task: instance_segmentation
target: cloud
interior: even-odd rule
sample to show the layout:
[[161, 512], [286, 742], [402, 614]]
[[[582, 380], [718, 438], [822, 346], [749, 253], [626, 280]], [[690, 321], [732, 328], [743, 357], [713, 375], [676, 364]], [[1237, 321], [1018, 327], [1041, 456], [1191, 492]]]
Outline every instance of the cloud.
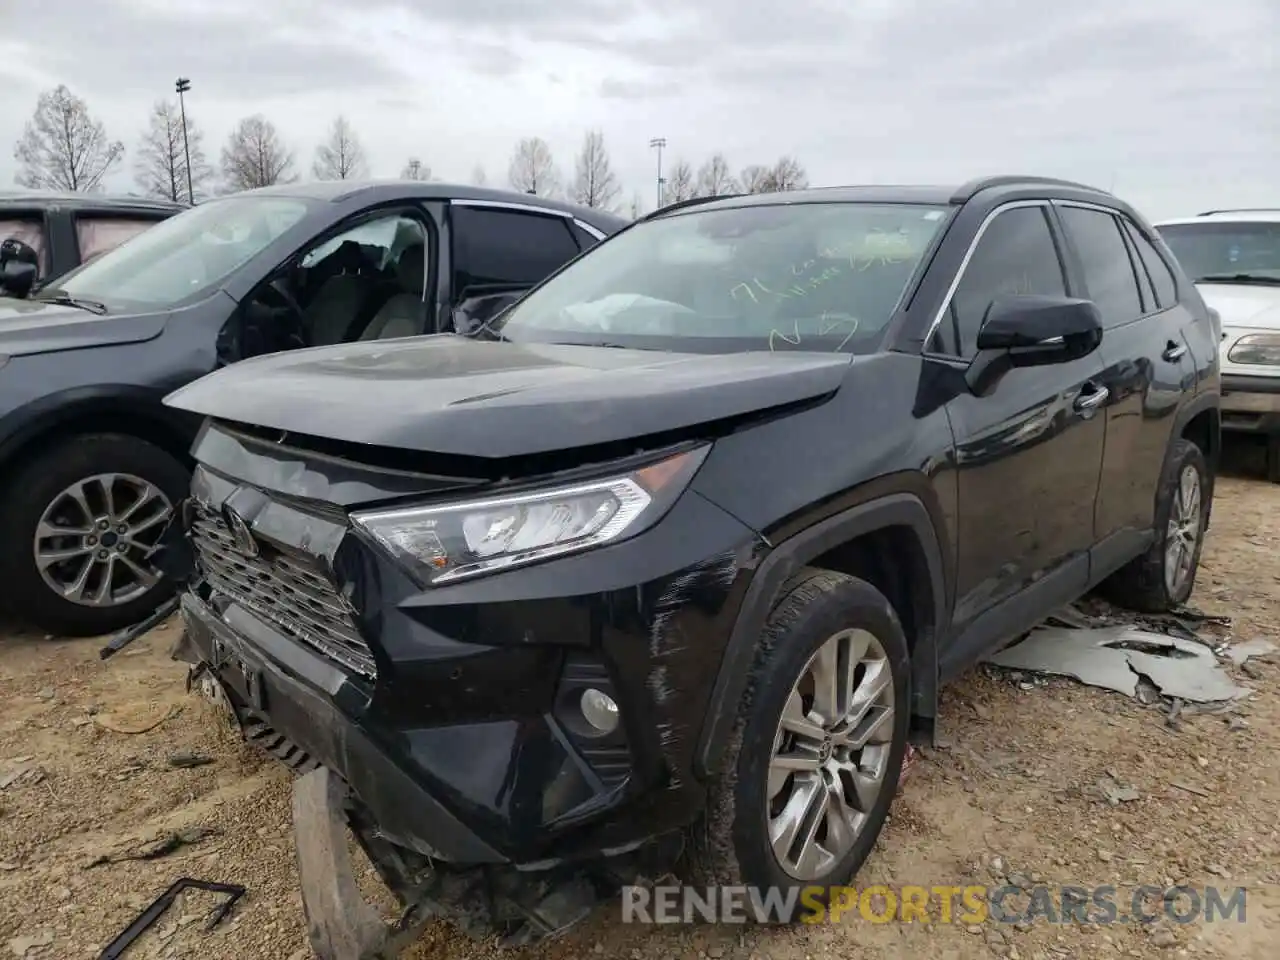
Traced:
[[[178, 74], [193, 79], [187, 106], [214, 150], [241, 116], [263, 111], [297, 150], [302, 168], [335, 114], [344, 112], [364, 141], [377, 174], [393, 175], [410, 155], [422, 158], [437, 175], [465, 180], [482, 163], [494, 185], [504, 180], [511, 149], [520, 137], [543, 136], [566, 173], [588, 128], [600, 128], [629, 191], [652, 197], [655, 157], [646, 144], [654, 136], [668, 139], [666, 158], [697, 162], [720, 149], [736, 168], [795, 154], [816, 182], [958, 182], [982, 172], [1022, 172], [1071, 177], [1115, 188], [1153, 217], [1221, 205], [1274, 203], [1275, 158], [1280, 155], [1280, 60], [1272, 50], [1280, 25], [1276, 0], [1076, 0], [1054, 4], [959, 0], [704, 0], [696, 5], [666, 0], [466, 0], [186, 0], [97, 0], [89, 28], [81, 0], [42, 0], [23, 15], [22, 29], [0, 41], [0, 68], [7, 94], [0, 106], [0, 185], [13, 177], [10, 151], [42, 87], [66, 81], [126, 145], [136, 139], [151, 100], [168, 95]], [[130, 186], [126, 169], [112, 186]]]

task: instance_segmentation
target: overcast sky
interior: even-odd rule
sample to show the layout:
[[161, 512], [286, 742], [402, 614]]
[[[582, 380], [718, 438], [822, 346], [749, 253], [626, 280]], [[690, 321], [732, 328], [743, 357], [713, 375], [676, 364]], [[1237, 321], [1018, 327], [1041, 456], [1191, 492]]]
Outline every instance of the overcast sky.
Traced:
[[816, 184], [883, 182], [953, 183], [986, 171], [1066, 176], [1116, 190], [1154, 219], [1219, 206], [1280, 203], [1280, 0], [572, 0], [40, 0], [0, 0], [0, 189], [13, 182], [12, 148], [42, 89], [65, 82], [131, 151], [109, 188], [132, 189], [132, 150], [155, 98], [171, 95], [175, 76], [190, 77], [189, 115], [204, 131], [211, 161], [238, 117], [260, 111], [277, 125], [308, 175], [315, 146], [335, 115], [345, 113], [364, 142], [375, 175], [394, 176], [413, 154], [445, 179], [468, 180], [476, 164], [484, 165], [491, 185], [505, 185], [511, 148], [520, 137], [541, 136], [551, 144], [567, 180], [584, 131], [600, 127], [627, 193], [653, 203], [656, 158], [647, 141], [663, 135], [669, 144], [664, 162], [724, 151], [734, 169], [794, 154]]

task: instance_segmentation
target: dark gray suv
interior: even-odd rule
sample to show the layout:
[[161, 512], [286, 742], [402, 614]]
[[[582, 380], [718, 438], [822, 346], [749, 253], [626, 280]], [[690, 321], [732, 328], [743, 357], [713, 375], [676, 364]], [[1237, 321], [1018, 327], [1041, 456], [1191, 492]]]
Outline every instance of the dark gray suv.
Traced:
[[161, 406], [163, 395], [226, 364], [278, 351], [472, 328], [485, 322], [533, 285], [627, 222], [611, 214], [516, 193], [418, 182], [337, 183], [278, 186], [234, 195], [186, 210], [36, 292], [30, 300], [0, 300], [0, 578], [0, 603], [54, 635], [105, 633], [141, 619], [172, 593], [156, 564], [156, 545], [189, 486], [189, 448], [199, 420]]

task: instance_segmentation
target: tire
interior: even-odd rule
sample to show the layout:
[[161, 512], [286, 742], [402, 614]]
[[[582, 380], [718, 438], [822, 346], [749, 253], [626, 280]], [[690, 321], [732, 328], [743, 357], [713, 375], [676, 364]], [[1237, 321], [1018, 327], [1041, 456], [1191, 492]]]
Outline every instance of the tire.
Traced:
[[[1186, 601], [1193, 590], [1207, 527], [1213, 484], [1204, 455], [1196, 445], [1185, 439], [1180, 438], [1173, 441], [1158, 490], [1155, 517], [1156, 538], [1148, 550], [1115, 573], [1102, 584], [1099, 593], [1118, 606], [1144, 613], [1161, 613], [1170, 611]], [[1181, 479], [1187, 471], [1194, 471], [1198, 485], [1199, 507], [1195, 536], [1185, 573], [1172, 584], [1166, 573], [1169, 562], [1170, 523], [1175, 511], [1180, 509], [1179, 487]]]
[[[0, 581], [11, 598], [12, 614], [54, 636], [93, 636], [118, 630], [141, 620], [172, 595], [174, 586], [162, 577], [153, 585], [136, 584], [135, 595], [126, 595], [122, 582], [115, 602], [96, 606], [68, 599], [47, 582], [35, 558], [36, 531], [42, 517], [64, 491], [90, 478], [114, 474], [143, 481], [164, 497], [174, 511], [187, 495], [191, 475], [179, 461], [157, 446], [133, 436], [118, 434], [95, 434], [76, 437], [43, 451], [10, 478], [0, 496]], [[138, 547], [120, 550], [137, 564], [146, 546], [158, 540], [166, 524], [152, 519], [163, 511], [163, 502], [158, 500], [143, 507], [135, 519], [146, 528], [138, 531]], [[124, 513], [132, 501], [124, 498], [137, 487], [123, 478], [113, 485], [119, 514]], [[52, 548], [79, 547], [85, 542], [78, 536], [43, 542]], [[53, 576], [67, 577], [78, 557], [50, 567]], [[114, 582], [131, 575], [123, 561], [112, 560], [108, 569], [120, 566]], [[61, 525], [71, 525], [75, 512], [57, 514]], [[100, 583], [103, 567], [98, 565], [88, 584]], [[102, 513], [98, 499], [93, 497], [93, 512]], [[75, 506], [63, 500], [64, 510]]]
[[1280, 483], [1280, 433], [1273, 433], [1266, 436], [1265, 457], [1264, 461], [1265, 477], [1268, 483]]
[[[763, 630], [753, 670], [731, 736], [724, 775], [709, 786], [706, 811], [689, 836], [681, 871], [687, 881], [699, 885], [742, 885], [759, 888], [763, 896], [771, 887], [801, 890], [809, 886], [847, 885], [871, 852], [895, 795], [906, 748], [910, 717], [908, 644], [894, 608], [878, 590], [862, 580], [830, 571], [807, 569], [786, 585]], [[769, 841], [770, 766], [781, 719], [798, 681], [803, 683], [811, 661], [834, 635], [851, 630], [867, 631], [879, 643], [888, 674], [894, 715], [883, 729], [884, 739], [867, 762], [882, 764], [883, 778], [851, 845], [810, 874], [784, 868]], [[786, 775], [788, 785], [772, 800], [775, 813], [781, 797], [796, 800], [801, 774]], [[830, 819], [825, 823], [826, 841], [836, 849]], [[798, 911], [790, 920], [803, 919]]]

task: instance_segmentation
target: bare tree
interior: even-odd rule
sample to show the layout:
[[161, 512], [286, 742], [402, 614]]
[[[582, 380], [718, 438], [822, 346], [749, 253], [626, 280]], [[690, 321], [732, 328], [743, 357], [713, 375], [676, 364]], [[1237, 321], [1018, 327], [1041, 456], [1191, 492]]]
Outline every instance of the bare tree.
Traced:
[[432, 171], [430, 167], [426, 165], [418, 158], [410, 158], [402, 170], [400, 175], [401, 179], [420, 181], [428, 181], [432, 179]]
[[691, 165], [685, 160], [681, 159], [675, 163], [666, 179], [665, 192], [665, 198], [667, 202], [676, 202], [693, 198], [696, 194], [696, 179]]
[[810, 184], [804, 169], [797, 160], [789, 156], [783, 156], [768, 170], [768, 179], [773, 192], [781, 192], [804, 189]]
[[697, 179], [697, 195], [703, 197], [715, 197], [733, 193], [737, 191], [738, 187], [732, 175], [727, 161], [723, 154], [717, 153], [699, 168]]
[[293, 173], [294, 153], [283, 144], [275, 126], [261, 115], [254, 115], [240, 121], [223, 148], [221, 156], [222, 173], [231, 191], [250, 189], [293, 181], [297, 178]]
[[620, 190], [618, 180], [611, 167], [602, 132], [596, 130], [586, 133], [581, 151], [576, 160], [575, 179], [573, 189], [573, 200], [589, 207], [612, 210]]
[[15, 182], [32, 189], [53, 189], [77, 192], [98, 190], [103, 179], [117, 167], [124, 154], [123, 142], [109, 141], [103, 124], [92, 119], [85, 101], [76, 96], [63, 84], [39, 95], [35, 111], [14, 149], [14, 156], [20, 166]]
[[540, 196], [553, 196], [559, 192], [561, 179], [549, 145], [539, 137], [521, 139], [515, 150], [509, 166], [509, 182], [514, 189]]
[[472, 184], [478, 186], [485, 186], [487, 183], [487, 175], [483, 165], [477, 164], [473, 169], [471, 179]]
[[771, 168], [759, 165], [751, 165], [744, 168], [738, 179], [739, 185], [744, 193], [759, 194], [773, 192]]
[[638, 219], [644, 212], [644, 204], [640, 194], [638, 192], [634, 193], [629, 205], [629, 213], [632, 220]]
[[184, 144], [182, 119], [178, 103], [161, 99], [153, 105], [147, 130], [142, 134], [135, 156], [135, 180], [146, 195], [194, 204], [195, 199], [188, 195], [187, 150], [188, 145], [191, 161], [190, 187], [198, 196], [205, 192], [205, 186], [214, 173], [203, 152], [203, 135], [188, 116], [187, 123], [187, 143]]
[[326, 142], [317, 147], [313, 168], [314, 175], [321, 180], [343, 180], [364, 177], [367, 172], [367, 165], [364, 151], [358, 137], [344, 116], [339, 115], [333, 122]]

